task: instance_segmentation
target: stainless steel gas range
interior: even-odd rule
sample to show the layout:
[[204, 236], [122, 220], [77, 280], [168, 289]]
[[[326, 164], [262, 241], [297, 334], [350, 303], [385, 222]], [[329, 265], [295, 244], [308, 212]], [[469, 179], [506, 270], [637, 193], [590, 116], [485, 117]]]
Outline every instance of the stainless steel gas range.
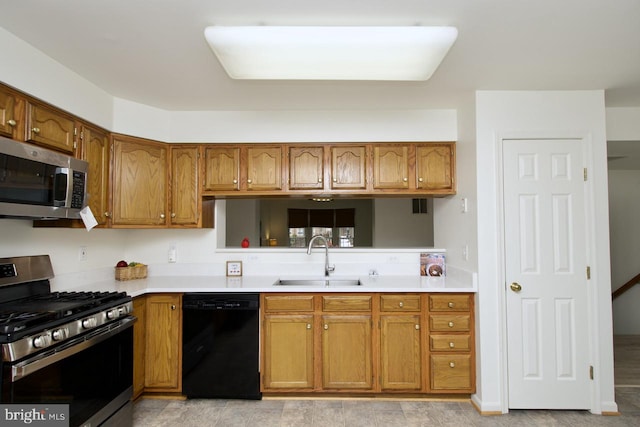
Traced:
[[49, 279], [54, 277], [49, 255], [29, 257], [0, 258], [0, 343], [2, 358], [0, 404], [22, 405], [37, 404], [55, 404], [68, 405], [69, 426], [132, 425], [132, 405], [133, 333], [132, 299], [124, 292], [51, 292]]

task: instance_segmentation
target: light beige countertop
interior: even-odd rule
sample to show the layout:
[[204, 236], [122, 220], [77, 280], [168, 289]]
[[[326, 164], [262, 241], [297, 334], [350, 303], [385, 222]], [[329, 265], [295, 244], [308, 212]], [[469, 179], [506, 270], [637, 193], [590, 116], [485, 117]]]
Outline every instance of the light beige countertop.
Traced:
[[331, 280], [352, 279], [360, 279], [361, 286], [349, 285], [337, 286], [313, 285], [291, 286], [275, 285], [281, 279], [325, 279], [317, 276], [245, 276], [237, 277], [215, 276], [156, 276], [140, 279], [123, 281], [109, 280], [93, 283], [81, 289], [85, 290], [106, 291], [123, 291], [134, 297], [150, 293], [200, 292], [223, 293], [241, 292], [245, 293], [290, 292], [359, 292], [365, 293], [378, 292], [476, 292], [477, 288], [474, 280], [462, 282], [448, 277], [400, 276], [330, 276]]

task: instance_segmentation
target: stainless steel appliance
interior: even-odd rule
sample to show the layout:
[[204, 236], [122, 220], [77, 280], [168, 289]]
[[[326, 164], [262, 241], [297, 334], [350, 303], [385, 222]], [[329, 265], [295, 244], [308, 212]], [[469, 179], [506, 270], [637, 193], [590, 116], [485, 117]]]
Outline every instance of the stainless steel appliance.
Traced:
[[69, 426], [132, 425], [133, 322], [131, 297], [122, 292], [51, 292], [49, 279], [54, 276], [49, 255], [30, 257], [0, 258], [0, 346], [2, 353], [0, 404], [69, 404]]
[[194, 397], [205, 398], [261, 399], [259, 365], [259, 294], [191, 293], [185, 293], [183, 298], [183, 394], [190, 398]]
[[80, 211], [87, 203], [86, 190], [88, 163], [84, 161], [56, 152], [5, 138], [0, 136], [0, 217], [45, 218], [80, 218]]

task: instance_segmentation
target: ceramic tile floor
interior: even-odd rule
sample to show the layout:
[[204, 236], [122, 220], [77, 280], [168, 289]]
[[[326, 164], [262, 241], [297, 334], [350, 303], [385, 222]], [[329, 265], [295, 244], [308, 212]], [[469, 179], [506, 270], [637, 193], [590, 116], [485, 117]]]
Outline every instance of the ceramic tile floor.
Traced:
[[468, 401], [453, 402], [413, 400], [404, 401], [392, 400], [271, 400], [253, 401], [231, 400], [201, 400], [197, 399], [181, 401], [146, 399], [139, 400], [134, 407], [134, 427], [182, 426], [187, 427], [215, 426], [280, 427], [361, 427], [474, 426], [561, 426], [565, 427], [640, 426], [640, 388], [618, 388], [615, 393], [621, 416], [603, 416], [591, 414], [587, 411], [512, 410], [508, 414], [482, 417]]
[[282, 427], [401, 427], [427, 426], [484, 427], [556, 426], [569, 427], [640, 426], [640, 336], [615, 336], [614, 341], [616, 400], [620, 412], [620, 416], [603, 416], [591, 414], [587, 411], [512, 410], [507, 415], [481, 416], [468, 400], [459, 401], [393, 400], [336, 400], [324, 399], [302, 400], [267, 399], [259, 401], [227, 400], [180, 400], [139, 399], [134, 406], [134, 427], [223, 427], [230, 426], [265, 427], [275, 426]]

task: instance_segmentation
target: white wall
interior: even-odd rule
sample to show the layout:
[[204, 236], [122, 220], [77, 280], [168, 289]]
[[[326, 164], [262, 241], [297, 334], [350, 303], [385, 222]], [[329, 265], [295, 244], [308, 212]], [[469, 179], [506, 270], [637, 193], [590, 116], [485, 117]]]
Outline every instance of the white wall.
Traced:
[[[638, 221], [638, 213], [640, 209], [640, 170], [609, 170], [609, 209], [612, 291], [618, 288], [640, 272], [640, 225]], [[640, 301], [640, 285], [634, 287], [613, 301], [613, 314], [614, 334], [640, 334], [640, 312], [638, 308]], [[637, 141], [640, 145], [640, 108], [606, 108], [607, 130], [607, 141]]]
[[[640, 223], [639, 219], [640, 207], [640, 170], [609, 170], [609, 211], [610, 237], [612, 290], [617, 289], [640, 272]], [[640, 311], [638, 307], [640, 300], [640, 285], [637, 285], [613, 301], [613, 317], [614, 333], [622, 335], [640, 335]]]
[[426, 247], [433, 246], [433, 201], [428, 199], [428, 213], [412, 214], [412, 199], [374, 199], [373, 243], [375, 247], [383, 248], [406, 247]]
[[[459, 105], [457, 119], [458, 138], [456, 144], [456, 165], [457, 193], [454, 197], [434, 198], [434, 245], [438, 247], [447, 248], [447, 263], [454, 265], [469, 271], [477, 271], [478, 266], [477, 251], [477, 203], [476, 172], [475, 97], [473, 93], [462, 94], [457, 103]], [[462, 212], [461, 203], [464, 198], [467, 202], [467, 212]]]
[[590, 217], [593, 224], [591, 231], [592, 243], [589, 248], [592, 277], [590, 283], [590, 357], [596, 373], [592, 397], [592, 411], [596, 413], [603, 411], [617, 411], [614, 396], [609, 254], [608, 202], [604, 96], [604, 91], [528, 92], [478, 91], [477, 96], [477, 174], [478, 208], [478, 301], [477, 320], [479, 324], [477, 346], [479, 379], [477, 395], [473, 398], [484, 411], [506, 411], [508, 407], [506, 380], [506, 350], [504, 312], [504, 274], [501, 262], [502, 257], [500, 241], [501, 229], [498, 197], [499, 167], [497, 152], [502, 137], [571, 137], [586, 138], [592, 149], [588, 163], [592, 190]]
[[2, 58], [0, 62], [0, 81], [98, 125], [111, 130], [113, 125], [113, 97], [95, 85], [60, 64], [7, 31], [0, 27], [0, 46], [2, 46]]

